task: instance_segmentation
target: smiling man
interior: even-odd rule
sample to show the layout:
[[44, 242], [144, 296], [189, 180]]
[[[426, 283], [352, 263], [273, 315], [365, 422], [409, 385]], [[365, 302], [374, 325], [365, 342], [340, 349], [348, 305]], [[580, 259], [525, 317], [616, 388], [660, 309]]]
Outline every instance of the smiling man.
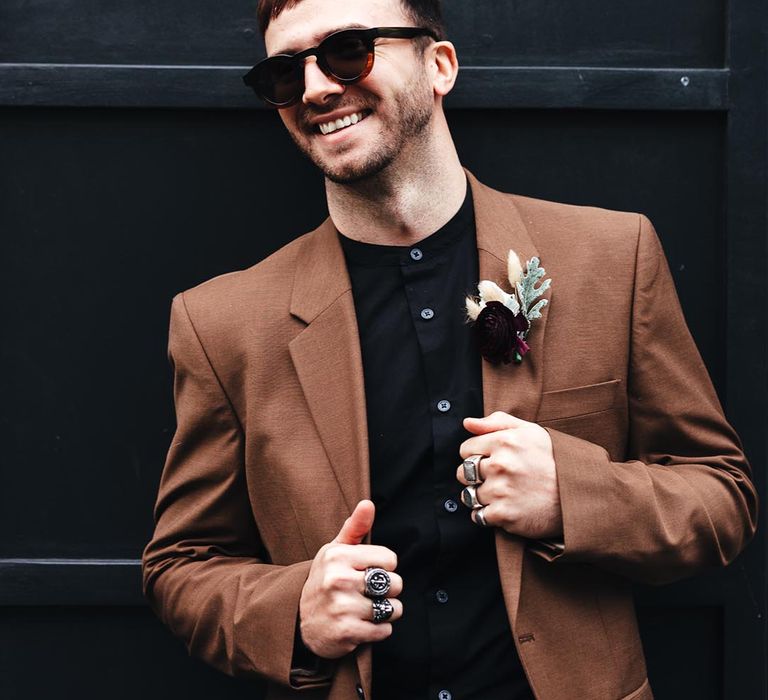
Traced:
[[[746, 460], [722, 410], [685, 324], [661, 247], [650, 223], [641, 215], [563, 205], [494, 192], [461, 168], [442, 106], [458, 75], [458, 62], [435, 0], [261, 0], [258, 9], [268, 55], [244, 80], [275, 109], [298, 147], [324, 174], [330, 219], [250, 269], [217, 278], [174, 298], [169, 342], [178, 424], [165, 467], [156, 508], [157, 529], [144, 554], [144, 590], [157, 613], [195, 655], [231, 675], [268, 679], [270, 698], [413, 700], [567, 700], [576, 699], [651, 699], [629, 581], [667, 582], [734, 559], [755, 531], [756, 499]], [[596, 287], [582, 272], [609, 258], [608, 283]], [[583, 323], [585, 298], [592, 307], [611, 310]]]

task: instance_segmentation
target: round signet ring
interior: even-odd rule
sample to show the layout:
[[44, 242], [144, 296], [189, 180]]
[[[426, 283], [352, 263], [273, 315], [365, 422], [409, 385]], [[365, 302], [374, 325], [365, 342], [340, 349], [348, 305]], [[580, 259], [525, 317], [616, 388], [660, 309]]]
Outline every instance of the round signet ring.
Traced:
[[465, 479], [470, 485], [476, 485], [481, 483], [484, 481], [480, 478], [479, 465], [483, 455], [472, 455], [464, 460], [462, 465]]
[[477, 497], [477, 485], [471, 485], [464, 488], [461, 493], [461, 499], [463, 504], [468, 508], [477, 509], [483, 507], [484, 504], [480, 503]]
[[378, 567], [368, 567], [365, 571], [365, 575], [364, 579], [365, 585], [365, 596], [372, 598], [377, 598], [386, 596], [390, 590], [391, 584], [391, 579], [387, 571]]
[[385, 622], [390, 619], [394, 611], [394, 608], [391, 602], [386, 598], [374, 598], [372, 601], [373, 619], [373, 623], [378, 624]]

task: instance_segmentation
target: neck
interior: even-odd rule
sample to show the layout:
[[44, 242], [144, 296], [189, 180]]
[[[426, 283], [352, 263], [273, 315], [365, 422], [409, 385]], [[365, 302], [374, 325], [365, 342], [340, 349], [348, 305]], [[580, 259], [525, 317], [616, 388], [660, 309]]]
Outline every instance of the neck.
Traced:
[[462, 205], [466, 194], [467, 180], [449, 133], [445, 148], [424, 147], [411, 157], [404, 153], [378, 174], [364, 181], [347, 184], [339, 184], [326, 179], [326, 192], [330, 216], [338, 230], [348, 237], [361, 242], [385, 245], [412, 245], [438, 230], [449, 221]]

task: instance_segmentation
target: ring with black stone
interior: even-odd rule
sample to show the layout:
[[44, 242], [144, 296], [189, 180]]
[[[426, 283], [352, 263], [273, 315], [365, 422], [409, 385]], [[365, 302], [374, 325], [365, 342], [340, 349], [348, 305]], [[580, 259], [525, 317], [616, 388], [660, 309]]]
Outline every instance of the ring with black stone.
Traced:
[[483, 479], [480, 477], [479, 464], [484, 455], [472, 455], [465, 460], [462, 465], [465, 479], [468, 484], [475, 485], [482, 483]]
[[471, 485], [464, 488], [461, 493], [461, 498], [462, 502], [466, 507], [474, 509], [481, 508], [484, 504], [480, 503], [477, 497], [477, 485]]
[[394, 611], [394, 608], [391, 602], [386, 598], [372, 598], [373, 623], [378, 624], [385, 622], [390, 619]]
[[373, 598], [383, 597], [387, 595], [391, 586], [391, 579], [387, 571], [379, 567], [368, 567], [365, 571], [365, 590], [364, 594], [368, 597]]

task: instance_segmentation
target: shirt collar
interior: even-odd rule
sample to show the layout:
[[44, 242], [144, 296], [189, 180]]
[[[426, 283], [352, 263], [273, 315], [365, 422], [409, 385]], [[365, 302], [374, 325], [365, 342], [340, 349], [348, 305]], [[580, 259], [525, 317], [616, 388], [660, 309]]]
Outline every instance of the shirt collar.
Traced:
[[[444, 226], [416, 243], [408, 246], [385, 245], [366, 243], [354, 240], [337, 231], [344, 254], [348, 264], [374, 267], [418, 264], [423, 257], [433, 259], [451, 249], [464, 237], [474, 234], [475, 222], [474, 209], [470, 186], [467, 188], [465, 199], [458, 211]], [[410, 254], [413, 249], [419, 249], [422, 255], [415, 258]]]

